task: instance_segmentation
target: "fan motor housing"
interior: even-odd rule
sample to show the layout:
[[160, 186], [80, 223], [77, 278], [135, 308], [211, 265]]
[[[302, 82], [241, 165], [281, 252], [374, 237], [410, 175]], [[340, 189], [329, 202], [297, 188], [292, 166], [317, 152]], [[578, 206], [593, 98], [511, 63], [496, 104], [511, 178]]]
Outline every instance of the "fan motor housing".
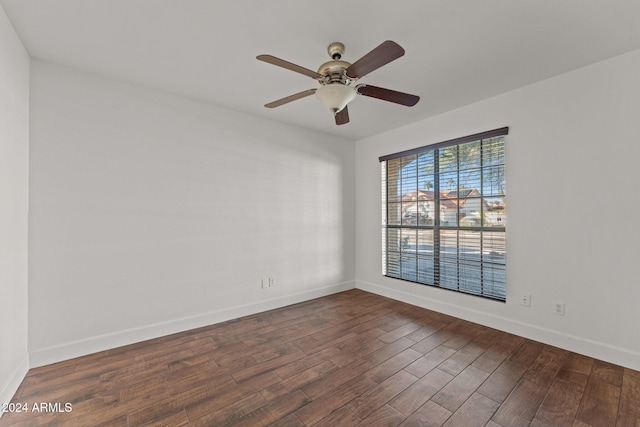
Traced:
[[346, 75], [345, 71], [351, 64], [348, 62], [340, 60], [333, 60], [323, 63], [318, 69], [318, 73], [325, 76], [325, 83], [330, 83], [341, 82], [345, 84], [349, 84], [350, 80]]

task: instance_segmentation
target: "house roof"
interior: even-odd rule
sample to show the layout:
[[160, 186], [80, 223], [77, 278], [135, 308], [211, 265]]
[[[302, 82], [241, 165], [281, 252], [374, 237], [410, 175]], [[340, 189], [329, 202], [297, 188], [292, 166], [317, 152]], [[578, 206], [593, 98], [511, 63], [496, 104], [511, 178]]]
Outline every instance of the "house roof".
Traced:
[[[463, 206], [469, 198], [478, 197], [482, 194], [477, 189], [473, 188], [474, 189], [465, 189], [440, 191], [440, 202], [441, 206], [447, 209], [456, 209]], [[402, 202], [425, 201], [433, 201], [435, 198], [435, 191], [416, 190], [405, 194], [402, 198]]]

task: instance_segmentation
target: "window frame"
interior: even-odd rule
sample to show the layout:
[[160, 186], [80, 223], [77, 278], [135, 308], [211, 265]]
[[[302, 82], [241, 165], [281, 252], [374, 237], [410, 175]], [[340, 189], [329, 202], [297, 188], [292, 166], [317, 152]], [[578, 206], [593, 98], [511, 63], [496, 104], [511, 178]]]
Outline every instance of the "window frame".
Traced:
[[[505, 173], [506, 137], [510, 128], [504, 127], [492, 130], [416, 148], [380, 157], [382, 180], [382, 274], [387, 277], [432, 286], [498, 301], [506, 302], [506, 225], [490, 224], [486, 216], [489, 206], [487, 199], [502, 199], [502, 212], [506, 208]], [[456, 174], [455, 191], [455, 201], [456, 205], [454, 224], [444, 223], [442, 203], [449, 198], [441, 189], [442, 172], [439, 167], [442, 160], [444, 149], [459, 147], [465, 144], [478, 144], [480, 151], [480, 166], [473, 168], [479, 175], [481, 181], [480, 190], [469, 188], [463, 197], [466, 203], [472, 194], [479, 203], [479, 223], [461, 224], [461, 201], [460, 172], [468, 171], [460, 167], [460, 158], [456, 157], [456, 168], [449, 171]], [[404, 200], [411, 192], [405, 192], [403, 186], [404, 168], [415, 162], [415, 188], [415, 197], [407, 200], [406, 205], [415, 208], [415, 224], [405, 223]], [[421, 205], [421, 195], [418, 183], [420, 179], [420, 158], [430, 154], [433, 159], [433, 192], [423, 191], [426, 202]], [[484, 173], [492, 169], [503, 173], [500, 181], [502, 194], [492, 196], [483, 192]], [[484, 144], [493, 144], [498, 137], [502, 138], [499, 153], [502, 163], [482, 163]], [[502, 253], [492, 251], [485, 255], [483, 247], [486, 235], [488, 243], [502, 249]], [[400, 158], [400, 167], [394, 172], [389, 172], [387, 163]], [[442, 241], [447, 232], [449, 237], [455, 234], [455, 245], [445, 245]], [[421, 206], [427, 205], [426, 223], [421, 224]], [[420, 250], [430, 246], [432, 255], [420, 256]], [[415, 231], [414, 256], [408, 243]], [[408, 261], [415, 262], [415, 268], [403, 266], [403, 257]], [[429, 203], [433, 203], [431, 223], [429, 224]], [[443, 282], [454, 277], [456, 282], [455, 286]], [[389, 192], [395, 190], [395, 199], [388, 201]], [[388, 220], [393, 207], [395, 222]], [[455, 261], [452, 263], [451, 248], [455, 248]], [[432, 268], [420, 261], [433, 263]], [[431, 245], [429, 245], [429, 232], [432, 232]], [[394, 266], [394, 271], [390, 274], [389, 265]], [[469, 246], [464, 246], [465, 239], [469, 239]], [[479, 247], [471, 246], [478, 239]], [[428, 238], [421, 241], [421, 233]], [[388, 250], [395, 245], [396, 251]], [[443, 255], [445, 248], [450, 252]], [[461, 148], [456, 148], [457, 156]], [[432, 193], [432, 201], [427, 198]], [[476, 237], [468, 233], [477, 233]], [[388, 189], [393, 182], [393, 189]]]

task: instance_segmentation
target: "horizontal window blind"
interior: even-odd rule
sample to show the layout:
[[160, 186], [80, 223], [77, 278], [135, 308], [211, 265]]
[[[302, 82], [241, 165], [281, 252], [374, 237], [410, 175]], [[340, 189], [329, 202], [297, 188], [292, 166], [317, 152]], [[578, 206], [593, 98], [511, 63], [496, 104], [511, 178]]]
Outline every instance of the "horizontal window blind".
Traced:
[[505, 137], [509, 132], [507, 127], [381, 157], [382, 187], [382, 256], [383, 274], [387, 276], [502, 301], [506, 301], [506, 226]]

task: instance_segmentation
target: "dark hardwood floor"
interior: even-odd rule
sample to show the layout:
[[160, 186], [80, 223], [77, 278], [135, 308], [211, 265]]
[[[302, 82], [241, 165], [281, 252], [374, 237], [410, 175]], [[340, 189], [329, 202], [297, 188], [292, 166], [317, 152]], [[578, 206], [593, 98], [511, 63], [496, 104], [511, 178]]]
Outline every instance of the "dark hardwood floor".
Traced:
[[[640, 372], [635, 371], [365, 292], [353, 290], [288, 307], [29, 370], [12, 403], [27, 406], [27, 413], [4, 413], [0, 426], [240, 426], [398, 426], [594, 426], [640, 426]], [[42, 403], [49, 404], [40, 412], [32, 410]]]

